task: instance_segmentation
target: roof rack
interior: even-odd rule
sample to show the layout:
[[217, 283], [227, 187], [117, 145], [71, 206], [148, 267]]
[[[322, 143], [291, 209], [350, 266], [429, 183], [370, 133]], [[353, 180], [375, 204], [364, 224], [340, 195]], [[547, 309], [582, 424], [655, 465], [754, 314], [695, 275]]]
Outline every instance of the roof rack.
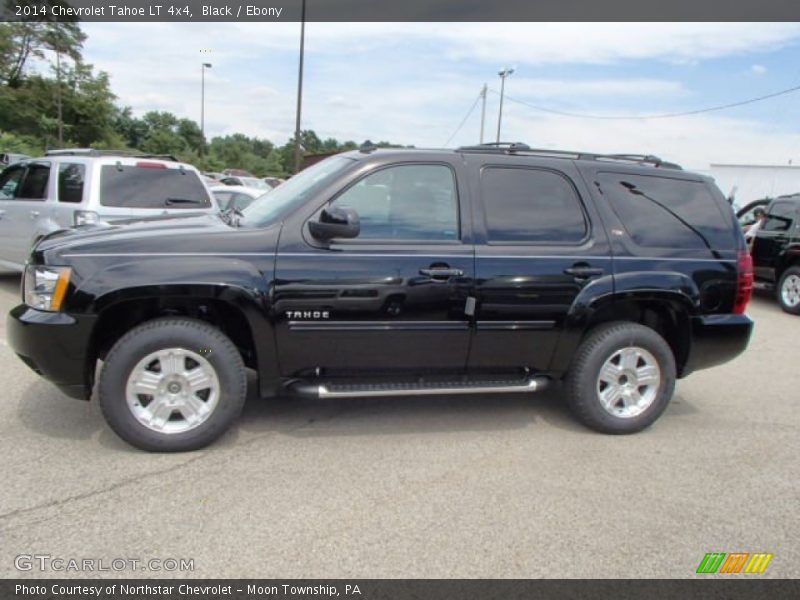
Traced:
[[460, 147], [455, 150], [459, 152], [474, 153], [519, 154], [558, 158], [567, 158], [575, 160], [590, 160], [614, 162], [629, 162], [650, 165], [654, 167], [681, 170], [681, 166], [675, 163], [665, 161], [658, 157], [653, 155], [623, 154], [601, 154], [573, 151], [564, 151], [560, 150], [531, 148], [526, 144], [518, 142], [495, 142], [477, 145]]
[[103, 150], [88, 148], [77, 148], [73, 149], [55, 149], [46, 151], [44, 156], [85, 156], [90, 157], [115, 156], [135, 158], [139, 158], [156, 159], [174, 162], [178, 162], [177, 158], [170, 154], [157, 154], [128, 150]]

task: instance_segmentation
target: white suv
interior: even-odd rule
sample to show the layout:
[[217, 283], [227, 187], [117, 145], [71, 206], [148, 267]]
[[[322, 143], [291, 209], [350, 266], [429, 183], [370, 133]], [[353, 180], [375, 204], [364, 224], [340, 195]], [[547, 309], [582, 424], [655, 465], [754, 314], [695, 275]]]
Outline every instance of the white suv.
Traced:
[[45, 157], [26, 160], [10, 165], [0, 173], [0, 267], [22, 270], [32, 245], [42, 236], [57, 230], [74, 226], [162, 215], [177, 215], [186, 216], [219, 212], [217, 204], [196, 168], [170, 157], [95, 150], [56, 150], [45, 153]]

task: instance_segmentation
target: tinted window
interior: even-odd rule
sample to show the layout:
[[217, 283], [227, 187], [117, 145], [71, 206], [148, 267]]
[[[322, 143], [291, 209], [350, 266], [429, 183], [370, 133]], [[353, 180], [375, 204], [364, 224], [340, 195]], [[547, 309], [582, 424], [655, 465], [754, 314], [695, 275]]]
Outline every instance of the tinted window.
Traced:
[[354, 209], [359, 215], [361, 226], [360, 239], [431, 240], [455, 240], [459, 238], [458, 212], [456, 187], [453, 173], [449, 167], [441, 165], [400, 165], [379, 170], [367, 176], [346, 191], [335, 200], [335, 206]]
[[550, 242], [573, 243], [579, 242], [586, 236], [587, 228], [585, 217], [577, 193], [571, 183], [562, 175], [549, 171], [531, 169], [490, 167], [483, 170], [481, 177], [481, 193], [485, 207], [489, 241], [505, 243], [517, 242], [526, 243]]
[[82, 201], [83, 195], [85, 172], [85, 168], [84, 164], [64, 163], [59, 166], [58, 187], [58, 198], [60, 202], [79, 203]]
[[137, 208], [153, 208], [188, 209], [207, 208], [211, 206], [211, 201], [198, 175], [193, 171], [174, 168], [139, 167], [131, 165], [105, 165], [101, 171], [100, 200], [102, 205], [107, 206]]
[[774, 202], [770, 207], [766, 220], [762, 225], [762, 230], [767, 231], [789, 231], [795, 214], [795, 205], [790, 202]]
[[0, 176], [0, 199], [13, 199], [16, 195], [17, 190], [25, 171], [24, 167], [9, 167]]
[[22, 183], [17, 193], [17, 197], [21, 199], [42, 199], [46, 198], [50, 172], [50, 168], [49, 164], [30, 164], [28, 168]]
[[706, 248], [722, 249], [731, 247], [735, 242], [730, 226], [730, 216], [723, 213], [705, 183], [654, 176], [644, 176], [610, 173], [601, 173], [598, 177], [599, 187], [631, 237], [638, 246], [687, 249]]

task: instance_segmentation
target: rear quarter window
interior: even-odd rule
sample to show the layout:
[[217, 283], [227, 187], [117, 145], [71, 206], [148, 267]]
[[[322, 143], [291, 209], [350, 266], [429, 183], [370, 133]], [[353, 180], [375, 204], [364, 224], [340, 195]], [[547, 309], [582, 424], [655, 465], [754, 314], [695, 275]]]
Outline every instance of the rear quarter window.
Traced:
[[210, 198], [197, 173], [189, 169], [141, 167], [133, 165], [106, 165], [101, 168], [100, 202], [103, 206], [132, 208], [189, 209], [208, 208], [212, 206]]
[[643, 247], [690, 249], [729, 249], [735, 246], [736, 241], [732, 231], [730, 215], [722, 211], [711, 191], [704, 182], [700, 182], [660, 176], [648, 176], [613, 173], [599, 173], [597, 185], [622, 223], [627, 232], [636, 244]]

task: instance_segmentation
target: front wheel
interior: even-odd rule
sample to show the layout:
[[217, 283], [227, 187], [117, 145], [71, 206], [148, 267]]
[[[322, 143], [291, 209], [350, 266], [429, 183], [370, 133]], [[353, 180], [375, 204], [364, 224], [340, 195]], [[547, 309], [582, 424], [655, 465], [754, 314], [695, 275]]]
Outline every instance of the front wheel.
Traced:
[[777, 290], [777, 299], [782, 309], [786, 312], [796, 315], [800, 315], [800, 267], [794, 266], [785, 270], [780, 279]]
[[676, 375], [674, 356], [667, 342], [654, 330], [636, 323], [620, 322], [600, 326], [592, 332], [579, 347], [566, 380], [567, 401], [571, 410], [583, 424], [602, 433], [624, 434], [637, 432], [651, 425], [665, 410], [673, 394]]
[[194, 450], [209, 444], [224, 433], [241, 412], [246, 396], [246, 374], [242, 359], [236, 347], [221, 331], [202, 321], [179, 318], [160, 318], [143, 324], [131, 330], [116, 343], [106, 357], [98, 384], [98, 397], [104, 416], [111, 427], [121, 438], [140, 449], [165, 452]]

